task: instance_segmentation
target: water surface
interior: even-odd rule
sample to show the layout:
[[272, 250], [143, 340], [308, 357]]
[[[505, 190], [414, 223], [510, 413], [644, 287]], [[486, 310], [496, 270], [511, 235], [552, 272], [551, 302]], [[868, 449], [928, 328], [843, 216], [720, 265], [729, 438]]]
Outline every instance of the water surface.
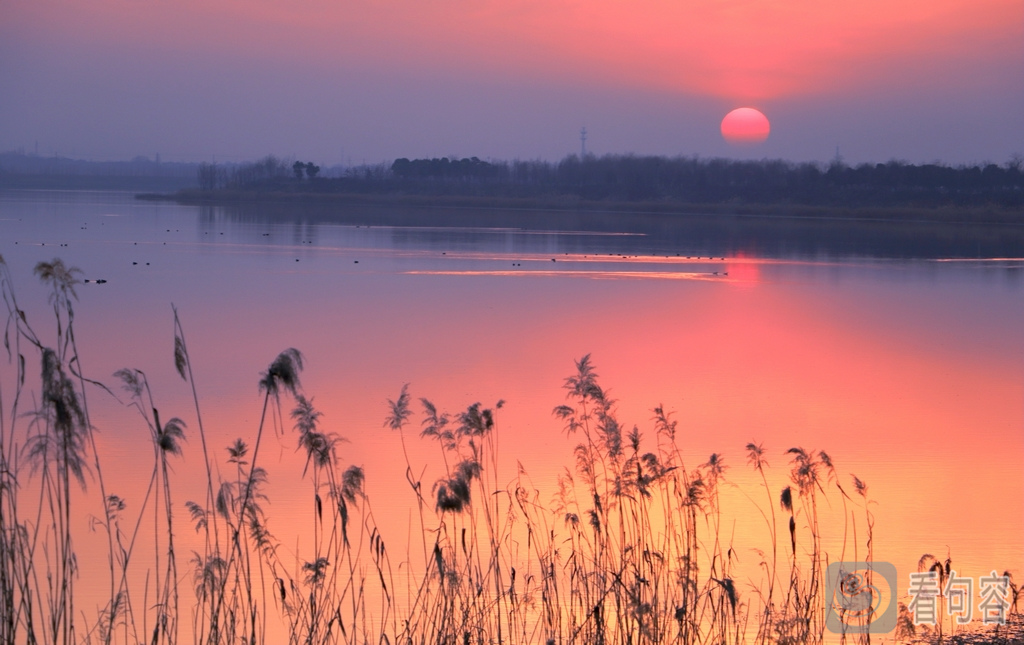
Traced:
[[[140, 202], [123, 193], [10, 192], [0, 194], [0, 252], [11, 269], [21, 306], [38, 332], [53, 333], [46, 292], [31, 272], [37, 262], [58, 257], [83, 271], [78, 293], [75, 321], [85, 375], [114, 386], [113, 371], [129, 366], [146, 372], [162, 415], [185, 419], [191, 436], [176, 469], [178, 502], [204, 497], [191, 392], [173, 369], [172, 303], [184, 322], [209, 440], [219, 454], [236, 436], [251, 441], [260, 415], [259, 374], [282, 349], [295, 346], [306, 355], [302, 386], [323, 414], [325, 427], [345, 437], [342, 460], [366, 468], [367, 488], [384, 528], [397, 544], [417, 530], [398, 435], [383, 428], [387, 402], [408, 382], [411, 393], [455, 413], [478, 400], [489, 407], [499, 401], [500, 472], [511, 482], [521, 465], [546, 501], [560, 472], [572, 466], [576, 436], [567, 436], [550, 411], [565, 400], [562, 383], [587, 353], [618, 406], [619, 421], [653, 438], [652, 407], [673, 410], [688, 464], [695, 467], [716, 452], [724, 458], [730, 485], [724, 501], [741, 562], [765, 545], [763, 494], [743, 450], [750, 440], [765, 444], [772, 497], [789, 482], [789, 447], [826, 450], [835, 461], [837, 482], [851, 491], [851, 473], [868, 483], [874, 517], [874, 558], [893, 562], [904, 578], [924, 552], [951, 558], [965, 576], [1008, 570], [1019, 580], [1024, 564], [1024, 294], [1021, 258], [995, 254], [898, 257], [885, 244], [870, 253], [773, 238], [763, 244], [662, 224], [654, 229], [606, 221], [588, 231], [578, 217], [557, 222], [534, 212], [517, 221], [510, 215], [445, 213], [434, 226], [422, 213], [396, 214], [382, 225], [372, 212], [307, 213], [298, 205], [285, 213]], [[97, 389], [89, 399], [111, 488], [132, 504], [151, 469], [152, 447], [137, 414]], [[271, 530], [300, 558], [312, 499], [288, 417], [263, 453], [271, 484]], [[444, 473], [436, 444], [417, 439], [418, 408], [408, 435], [411, 462], [427, 487]], [[840, 558], [842, 497], [834, 494], [826, 512], [833, 524], [830, 560]], [[4, 365], [3, 388], [12, 387], [11, 365]], [[182, 510], [182, 540], [191, 539]]]

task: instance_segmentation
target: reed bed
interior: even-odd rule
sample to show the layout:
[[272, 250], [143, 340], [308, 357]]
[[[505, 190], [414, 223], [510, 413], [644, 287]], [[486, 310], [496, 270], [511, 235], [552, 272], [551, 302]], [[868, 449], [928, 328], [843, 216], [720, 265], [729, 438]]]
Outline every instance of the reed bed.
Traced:
[[[577, 360], [551, 420], [576, 441], [572, 465], [561, 473], [555, 493], [537, 491], [522, 464], [512, 476], [499, 474], [500, 401], [489, 407], [476, 402], [451, 414], [425, 398], [414, 402], [407, 385], [386, 405], [382, 431], [396, 434], [406, 460], [406, 479], [419, 537], [395, 550], [378, 525], [360, 466], [343, 464], [342, 438], [322, 428], [320, 413], [299, 382], [305, 357], [290, 347], [271, 360], [258, 382], [263, 401], [258, 424], [223, 452], [208, 444], [184, 326], [174, 310], [173, 367], [192, 392], [192, 422], [161, 414], [145, 372], [134, 367], [116, 371], [111, 386], [85, 375], [75, 335], [74, 308], [79, 271], [56, 258], [34, 269], [49, 293], [54, 332], [48, 339], [37, 334], [19, 305], [7, 266], [0, 257], [0, 285], [7, 310], [4, 341], [8, 365], [0, 395], [0, 643], [264, 643], [282, 632], [290, 643], [453, 644], [816, 643], [825, 640], [825, 569], [830, 560], [873, 558], [874, 524], [867, 487], [858, 477], [843, 483], [828, 453], [796, 447], [782, 451], [785, 487], [770, 484], [768, 450], [754, 441], [745, 446], [750, 474], [761, 482], [760, 489], [742, 491], [751, 503], [742, 509], [728, 508], [729, 465], [720, 453], [701, 459], [688, 454], [674, 415], [663, 406], [654, 407], [647, 431], [622, 424], [589, 356]], [[134, 410], [151, 440], [152, 476], [132, 504], [107, 489], [87, 400], [93, 396], [114, 397]], [[286, 557], [266, 511], [270, 494], [263, 448], [267, 427], [290, 426], [305, 460], [303, 471], [314, 504], [304, 533], [308, 552]], [[97, 613], [81, 608], [74, 515], [98, 506], [104, 513], [93, 522], [105, 545], [104, 605]], [[205, 490], [198, 500], [176, 496], [173, 466], [189, 435], [202, 454]], [[752, 509], [764, 520], [763, 543], [738, 545], [731, 529], [735, 513]], [[411, 463], [406, 443], [415, 439], [435, 446], [439, 477], [423, 481], [423, 464]], [[737, 553], [757, 551], [759, 579], [738, 577]], [[843, 527], [821, 525], [818, 512], [824, 504], [843, 507]], [[200, 546], [189, 553], [178, 552], [182, 531], [194, 531]], [[869, 643], [869, 635], [850, 633], [840, 640]], [[841, 548], [839, 553], [825, 551], [826, 538]]]

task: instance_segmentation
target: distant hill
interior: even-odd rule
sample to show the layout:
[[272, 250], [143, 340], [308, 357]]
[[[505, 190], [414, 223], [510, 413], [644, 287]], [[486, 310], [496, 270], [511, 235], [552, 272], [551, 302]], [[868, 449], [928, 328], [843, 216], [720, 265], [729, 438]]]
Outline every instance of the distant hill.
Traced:
[[97, 189], [138, 191], [147, 190], [174, 191], [198, 186], [197, 172], [199, 163], [163, 162], [145, 157], [137, 157], [129, 161], [101, 162], [80, 160], [63, 157], [47, 157], [15, 152], [0, 153], [0, 188], [59, 189]]

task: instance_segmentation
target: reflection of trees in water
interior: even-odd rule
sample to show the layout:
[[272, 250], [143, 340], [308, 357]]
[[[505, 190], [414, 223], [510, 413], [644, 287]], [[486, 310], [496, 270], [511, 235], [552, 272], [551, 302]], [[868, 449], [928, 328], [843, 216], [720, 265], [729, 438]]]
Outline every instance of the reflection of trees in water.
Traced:
[[[749, 214], [616, 213], [578, 210], [418, 207], [402, 205], [368, 205], [307, 202], [254, 202], [220, 206], [200, 205], [200, 225], [211, 231], [225, 224], [291, 226], [294, 242], [317, 239], [319, 225], [391, 227], [376, 233], [375, 239], [393, 247], [406, 249], [473, 248], [480, 250], [598, 254], [712, 256], [734, 257], [740, 255], [769, 258], [867, 257], [907, 259], [938, 258], [1000, 258], [1024, 256], [1024, 230], [1016, 226], [852, 219], [805, 218]], [[253, 240], [265, 240], [264, 231], [252, 229]]]
[[[331, 170], [335, 177], [322, 177], [313, 163], [288, 163], [273, 157], [228, 168], [202, 163], [198, 180], [204, 189], [226, 187], [230, 193], [216, 196], [233, 202], [218, 208], [203, 206], [200, 216], [205, 223], [222, 218], [234, 222], [395, 226], [391, 243], [397, 246], [431, 244], [449, 233], [396, 230], [404, 227], [527, 229], [533, 231], [627, 232], [642, 236], [602, 239], [566, 236], [557, 241], [563, 252], [640, 254], [725, 255], [745, 254], [766, 257], [868, 256], [885, 258], [1016, 257], [1024, 256], [1024, 232], [1017, 230], [1015, 210], [1024, 206], [1024, 160], [1016, 156], [1007, 163], [952, 167], [939, 164], [916, 165], [898, 161], [850, 166], [837, 159], [829, 164], [619, 155], [571, 157], [558, 161], [484, 161], [477, 158], [398, 159], [392, 163]], [[300, 203], [268, 203], [267, 194], [312, 196]], [[295, 230], [294, 242], [308, 241], [316, 230]], [[1013, 225], [965, 224], [957, 220], [1001, 222]], [[381, 204], [382, 198], [401, 203]]]

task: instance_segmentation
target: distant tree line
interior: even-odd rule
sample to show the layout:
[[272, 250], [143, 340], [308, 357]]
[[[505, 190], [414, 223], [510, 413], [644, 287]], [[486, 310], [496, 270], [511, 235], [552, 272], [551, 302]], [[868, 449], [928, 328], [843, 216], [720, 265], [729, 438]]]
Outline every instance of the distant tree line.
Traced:
[[197, 173], [198, 183], [201, 190], [232, 189], [259, 187], [269, 187], [276, 184], [282, 185], [293, 175], [286, 161], [271, 155], [254, 162], [245, 163], [228, 166], [215, 163], [200, 163]]
[[405, 180], [425, 179], [438, 180], [452, 180], [461, 181], [481, 179], [492, 179], [500, 177], [502, 173], [502, 165], [481, 161], [477, 156], [466, 159], [459, 159], [439, 158], [410, 160], [406, 158], [400, 158], [394, 161], [391, 167], [391, 172], [398, 178]]
[[[1007, 163], [953, 166], [938, 164], [917, 165], [899, 161], [874, 164], [847, 165], [838, 159], [828, 164], [791, 162], [779, 160], [742, 161], [714, 158], [617, 155], [579, 157], [574, 154], [556, 162], [538, 161], [484, 161], [476, 157], [464, 158], [398, 159], [389, 165], [350, 167], [338, 177], [318, 178], [319, 166], [296, 161], [291, 166], [273, 157], [223, 170], [212, 164], [201, 165], [198, 178], [202, 189], [227, 188], [286, 191], [347, 192], [500, 197], [566, 196], [589, 200], [626, 201], [677, 201], [689, 203], [781, 203], [855, 206], [918, 205], [922, 206], [994, 204], [1011, 207], [1024, 206], [1024, 158], [1016, 156]], [[317, 178], [315, 189], [306, 182]]]

